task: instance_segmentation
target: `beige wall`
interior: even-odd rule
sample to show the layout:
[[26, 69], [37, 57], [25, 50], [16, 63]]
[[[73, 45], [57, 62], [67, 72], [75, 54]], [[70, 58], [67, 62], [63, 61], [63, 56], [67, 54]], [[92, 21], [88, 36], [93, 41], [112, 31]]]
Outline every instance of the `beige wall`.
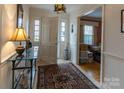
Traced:
[[[17, 12], [16, 5], [8, 4], [9, 5], [5, 4], [3, 5], [1, 5], [2, 14], [1, 15], [2, 18], [1, 23], [2, 21], [1, 27], [2, 25], [1, 34], [1, 63], [3, 62], [12, 55], [14, 54], [15, 48], [16, 47], [14, 43], [8, 40], [10, 39], [12, 35], [15, 30], [16, 26], [16, 19], [17, 15], [16, 17]], [[28, 29], [28, 15], [29, 17], [28, 12], [28, 6], [24, 5], [24, 25], [26, 32]]]
[[2, 25], [1, 34], [1, 62], [3, 62], [8, 56], [12, 55], [13, 51], [14, 53], [15, 47], [14, 43], [8, 41], [11, 37], [12, 34], [15, 29], [16, 25], [16, 5], [2, 5], [1, 10], [2, 8], [2, 17], [1, 15], [2, 19], [2, 23], [1, 27]]
[[[15, 52], [16, 44], [12, 42], [9, 41], [10, 38], [12, 34], [15, 30], [16, 26], [16, 15], [17, 11], [16, 13], [17, 9], [16, 11], [16, 5], [8, 4], [10, 5], [5, 4], [4, 5], [0, 5], [0, 48], [1, 46], [0, 52], [1, 50], [0, 54], [1, 52], [0, 56], [1, 58], [0, 63], [2, 62], [6, 63], [7, 62], [6, 60]], [[12, 69], [11, 71], [12, 68], [11, 67], [11, 62], [8, 62], [6, 65], [2, 64], [0, 66], [0, 88], [11, 88], [12, 80], [11, 82], [12, 78], [11, 80], [12, 75], [11, 77], [12, 73], [11, 75], [12, 71], [11, 73]], [[29, 10], [27, 5], [23, 5], [24, 13], [24, 26], [26, 30], [27, 33], [29, 31], [27, 31], [28, 29], [29, 14]]]
[[[121, 32], [121, 10], [124, 9], [124, 4], [119, 4], [121, 5], [105, 5], [105, 35], [104, 39], [105, 37], [104, 44], [104, 61], [105, 59], [104, 64], [104, 76], [106, 79], [110, 79], [111, 80], [106, 80], [107, 84], [110, 84], [109, 88], [124, 88], [124, 72], [123, 74], [124, 68], [124, 42], [123, 44], [124, 40], [124, 34], [122, 33]], [[113, 80], [115, 80], [111, 86], [110, 82]]]

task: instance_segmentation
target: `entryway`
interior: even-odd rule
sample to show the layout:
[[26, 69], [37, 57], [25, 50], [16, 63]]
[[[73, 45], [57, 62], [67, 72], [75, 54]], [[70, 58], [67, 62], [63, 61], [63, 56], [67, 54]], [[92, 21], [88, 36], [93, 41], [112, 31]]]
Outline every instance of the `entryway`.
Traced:
[[102, 11], [102, 7], [100, 7], [98, 8], [93, 10], [89, 12], [84, 15], [79, 17], [79, 40], [78, 38], [79, 44], [78, 50], [79, 52], [79, 65], [81, 69], [85, 72], [88, 77], [89, 78], [99, 83], [100, 85], [101, 79], [101, 68], [102, 58], [101, 60], [102, 56], [101, 54], [102, 46], [102, 22], [103, 18], [102, 13], [103, 13]]

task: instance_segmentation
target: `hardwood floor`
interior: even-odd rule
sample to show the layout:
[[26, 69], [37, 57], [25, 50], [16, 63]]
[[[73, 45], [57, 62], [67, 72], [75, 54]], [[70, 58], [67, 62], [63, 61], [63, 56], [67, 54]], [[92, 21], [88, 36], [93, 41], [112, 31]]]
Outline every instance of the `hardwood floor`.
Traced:
[[83, 69], [81, 70], [85, 71], [88, 76], [91, 77], [97, 81], [100, 82], [100, 63], [84, 63], [80, 65], [79, 66]]

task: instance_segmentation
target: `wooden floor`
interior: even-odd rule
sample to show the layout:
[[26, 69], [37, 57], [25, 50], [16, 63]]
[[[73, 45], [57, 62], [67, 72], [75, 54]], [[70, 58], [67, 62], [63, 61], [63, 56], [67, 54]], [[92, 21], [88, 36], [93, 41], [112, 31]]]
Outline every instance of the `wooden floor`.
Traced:
[[88, 76], [91, 77], [97, 81], [100, 82], [100, 63], [84, 63], [79, 66], [81, 67], [83, 71], [85, 71]]

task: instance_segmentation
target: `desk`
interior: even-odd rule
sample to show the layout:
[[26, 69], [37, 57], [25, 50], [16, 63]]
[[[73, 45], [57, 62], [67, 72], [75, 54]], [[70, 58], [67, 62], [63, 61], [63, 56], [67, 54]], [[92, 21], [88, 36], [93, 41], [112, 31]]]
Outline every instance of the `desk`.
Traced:
[[[17, 86], [19, 82], [21, 77], [22, 77], [22, 74], [19, 74], [17, 78], [15, 78], [15, 71], [17, 70], [21, 70], [25, 71], [23, 70], [28, 69], [30, 73], [30, 88], [32, 88], [32, 82], [35, 74], [33, 74], [33, 70], [35, 70], [34, 73], [36, 70], [36, 62], [38, 54], [38, 47], [36, 50], [36, 47], [31, 47], [33, 48], [28, 49], [24, 52], [22, 56], [18, 57], [17, 54], [16, 54], [8, 60], [11, 61], [12, 63], [12, 87], [13, 89], [17, 88]], [[20, 63], [24, 63], [24, 65], [20, 67], [19, 64], [22, 64]], [[28, 65], [26, 64], [29, 63]]]

